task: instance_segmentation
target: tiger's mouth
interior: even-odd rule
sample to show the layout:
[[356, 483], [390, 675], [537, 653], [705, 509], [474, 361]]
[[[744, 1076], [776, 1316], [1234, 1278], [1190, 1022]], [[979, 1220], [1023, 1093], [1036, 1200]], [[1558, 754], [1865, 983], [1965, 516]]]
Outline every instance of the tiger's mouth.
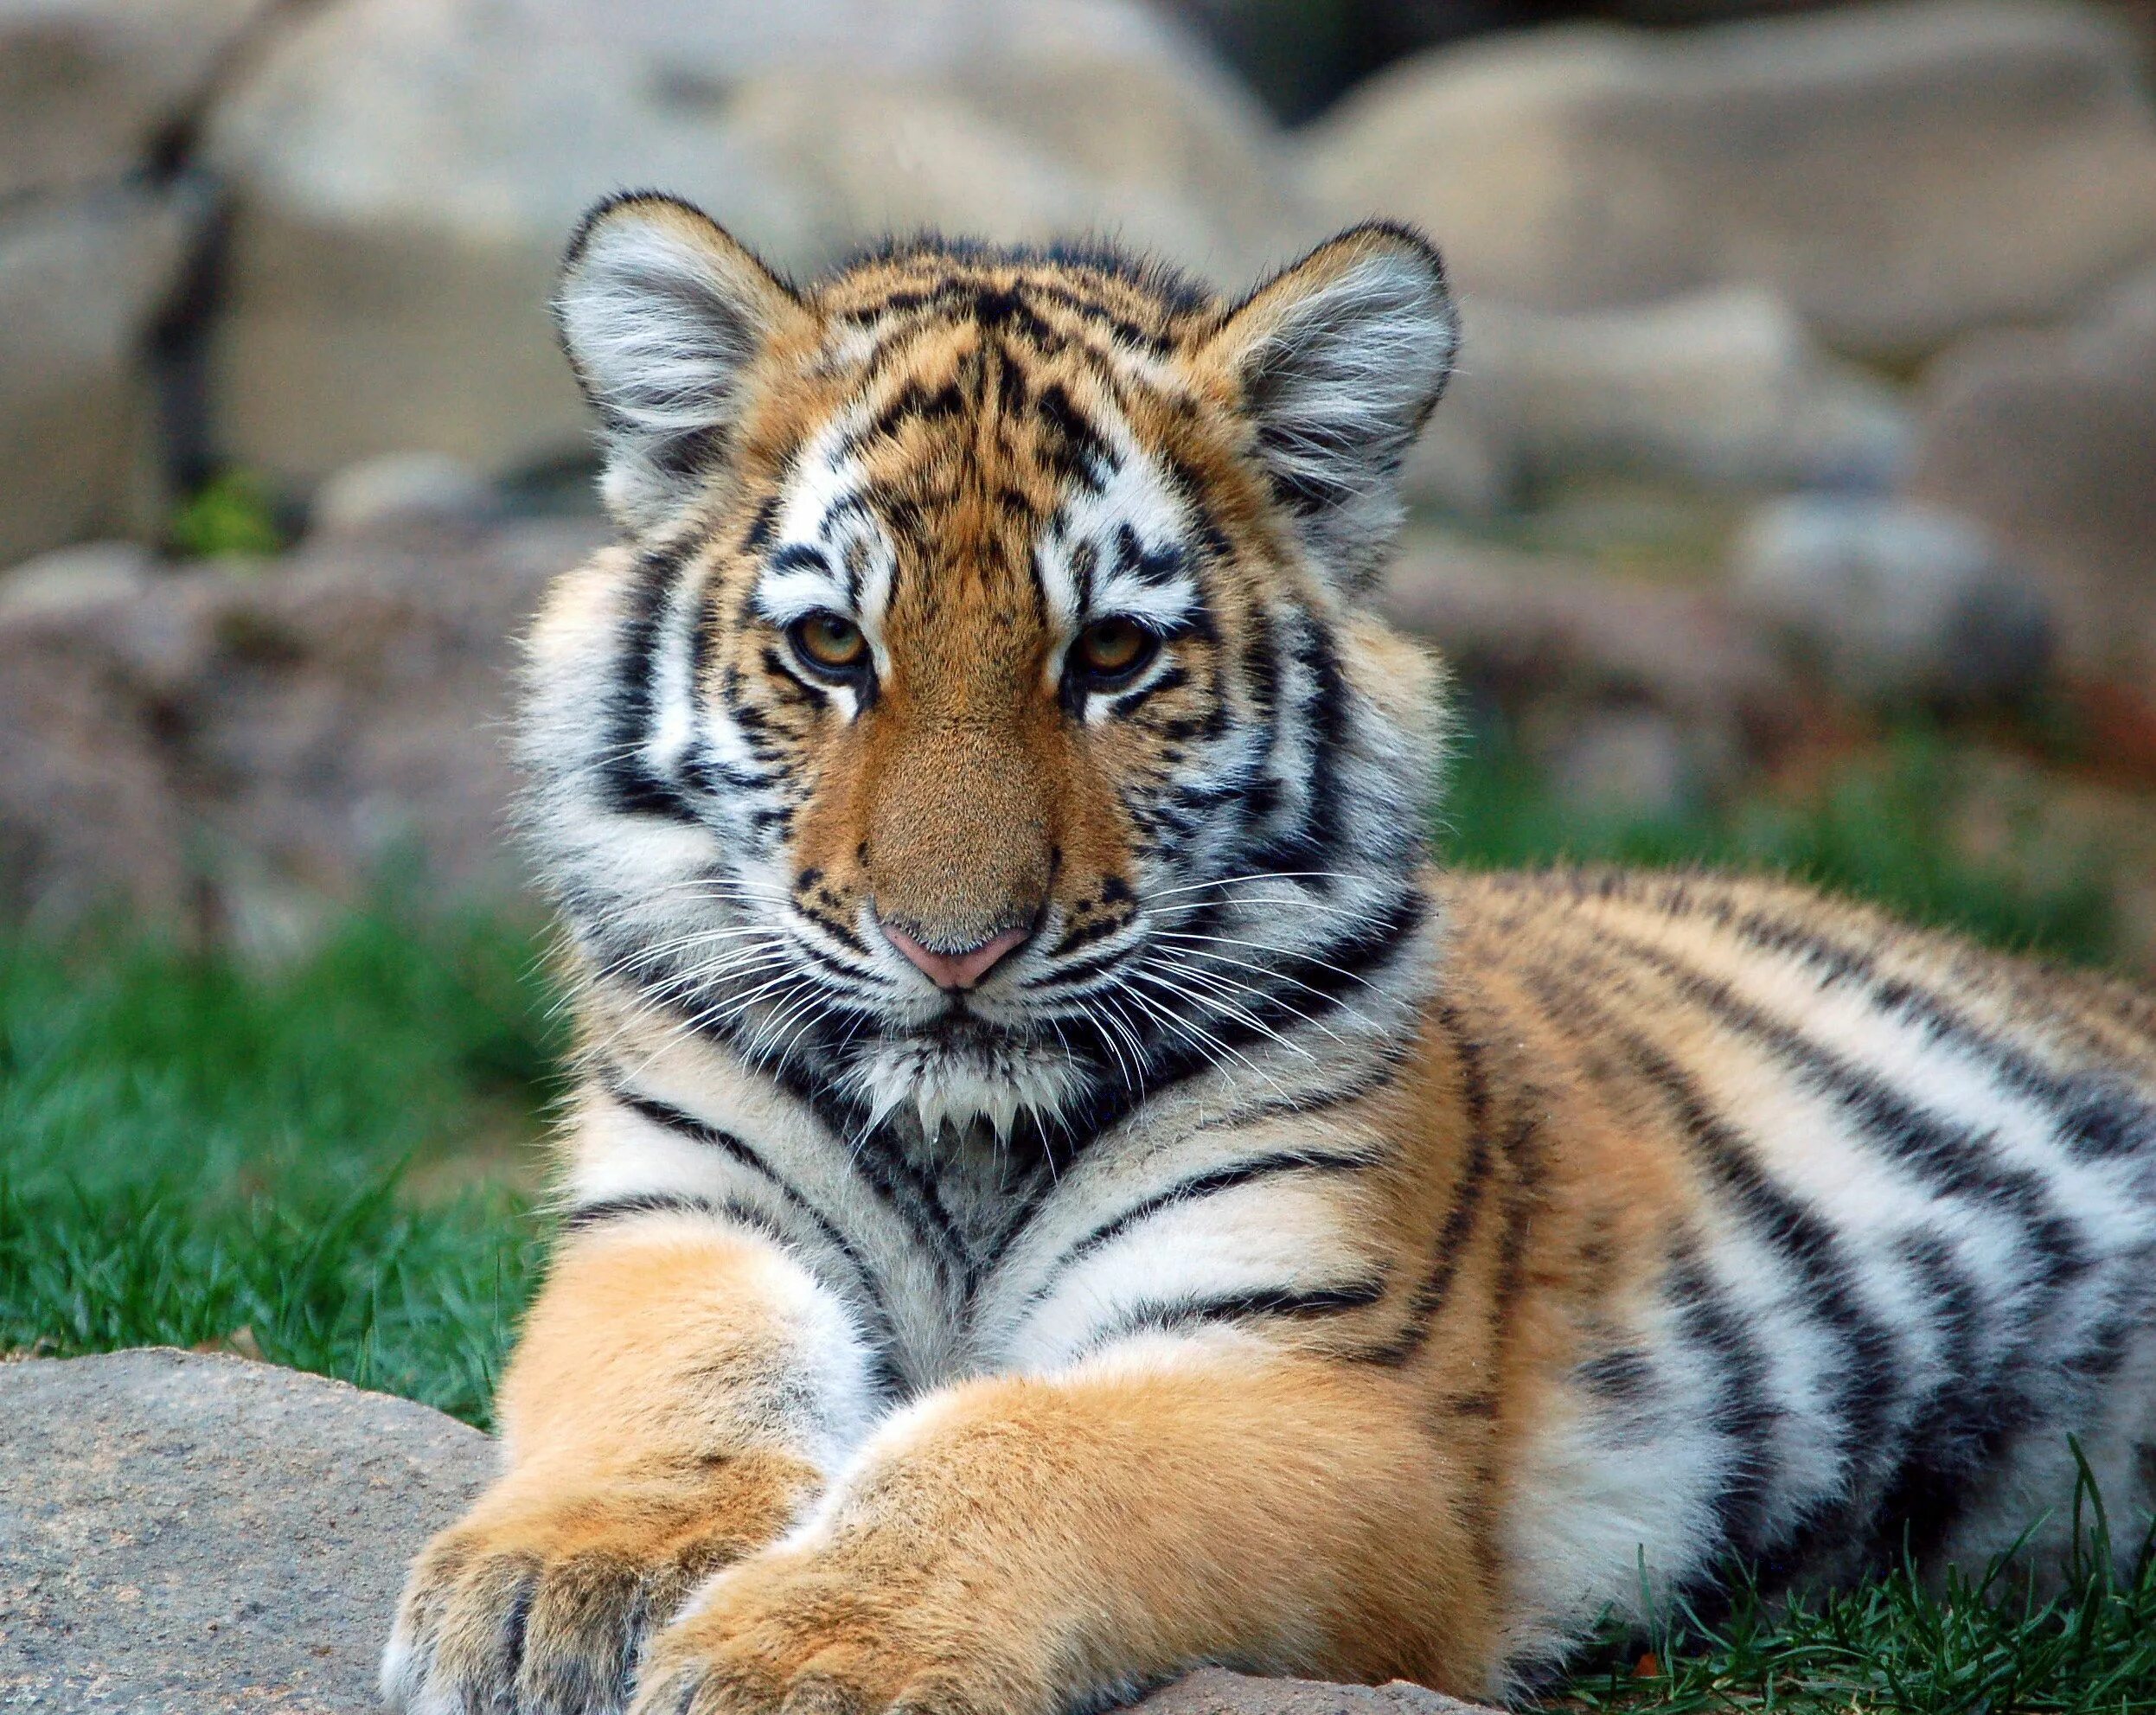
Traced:
[[950, 1052], [964, 1052], [967, 1048], [1013, 1040], [1015, 1034], [1008, 1027], [993, 1024], [967, 1006], [962, 997], [954, 997], [944, 1011], [905, 1034]]
[[1043, 1038], [1014, 1026], [995, 1023], [959, 1005], [926, 1021], [885, 1036], [858, 1054], [846, 1078], [878, 1121], [897, 1115], [912, 1115], [930, 1137], [947, 1129], [963, 1130], [983, 1123], [1000, 1136], [1008, 1136], [1023, 1115], [1052, 1124], [1084, 1090], [1087, 1068], [1053, 1037]]

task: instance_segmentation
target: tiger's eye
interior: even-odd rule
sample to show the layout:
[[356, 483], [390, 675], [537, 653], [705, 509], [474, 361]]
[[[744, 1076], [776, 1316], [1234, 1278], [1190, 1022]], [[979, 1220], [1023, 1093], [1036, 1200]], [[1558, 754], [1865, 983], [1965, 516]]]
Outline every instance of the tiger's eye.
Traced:
[[1148, 659], [1157, 647], [1157, 637], [1129, 618], [1111, 618], [1091, 624], [1079, 635], [1074, 652], [1080, 665], [1090, 673], [1107, 679], [1133, 673]]
[[835, 612], [819, 611], [805, 617], [791, 629], [797, 650], [814, 665], [840, 671], [860, 664], [867, 653], [866, 640], [858, 625]]

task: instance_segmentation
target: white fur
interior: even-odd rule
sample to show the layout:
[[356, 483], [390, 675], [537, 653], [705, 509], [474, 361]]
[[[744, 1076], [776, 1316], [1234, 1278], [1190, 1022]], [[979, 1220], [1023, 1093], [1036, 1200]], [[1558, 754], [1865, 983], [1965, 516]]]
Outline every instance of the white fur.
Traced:
[[757, 309], [710, 247], [695, 242], [673, 222], [643, 217], [632, 208], [598, 220], [560, 279], [555, 307], [565, 343], [606, 431], [607, 460], [601, 489], [611, 510], [634, 530], [663, 524], [695, 490], [696, 482], [662, 468], [664, 449], [716, 427], [730, 417], [741, 372], [754, 355], [760, 331]]
[[1369, 249], [1323, 285], [1296, 297], [1245, 361], [1244, 375], [1253, 410], [1271, 432], [1265, 456], [1283, 477], [1339, 490], [1340, 499], [1304, 520], [1306, 540], [1315, 564], [1348, 590], [1363, 588], [1394, 542], [1403, 515], [1397, 483], [1399, 464], [1449, 374], [1458, 342], [1458, 325], [1450, 303], [1429, 258], [1401, 246]]

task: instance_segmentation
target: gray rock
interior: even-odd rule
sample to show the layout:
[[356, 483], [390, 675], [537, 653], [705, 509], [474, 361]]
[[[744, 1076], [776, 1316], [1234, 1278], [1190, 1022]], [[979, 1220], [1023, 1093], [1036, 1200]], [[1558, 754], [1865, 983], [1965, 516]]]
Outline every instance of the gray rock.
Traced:
[[200, 200], [188, 189], [173, 195], [113, 188], [77, 197], [34, 201], [0, 210], [0, 566], [120, 522], [147, 413], [138, 364], [145, 335], [177, 279], [201, 214]]
[[1210, 1667], [1193, 1673], [1136, 1705], [1149, 1715], [1489, 1715], [1482, 1707], [1404, 1680], [1373, 1686], [1252, 1677]]
[[[1434, 643], [1472, 698], [1500, 710], [1545, 765], [1569, 767], [1583, 796], [1628, 796], [1648, 807], [1721, 786], [1796, 729], [1804, 711], [1796, 679], [1752, 626], [1713, 589], [1677, 587], [1557, 556], [1500, 547], [1432, 530], [1411, 533], [1383, 586], [1382, 605], [1390, 619]], [[1658, 730], [1680, 734], [1682, 759], [1654, 780], [1660, 764], [1647, 755]], [[1629, 733], [1594, 753], [1567, 755], [1579, 735], [1596, 727]]]
[[937, 230], [1004, 241], [1040, 242], [1100, 231], [1232, 287], [1329, 230], [1322, 214], [1301, 194], [1293, 159], [1250, 99], [1210, 66], [1165, 57], [1119, 62], [1076, 42], [1066, 54], [955, 67], [934, 76], [899, 79], [873, 71], [771, 74], [744, 83], [728, 105], [727, 134], [764, 159], [783, 163], [813, 214], [819, 257], [841, 253], [885, 234]]
[[503, 741], [515, 637], [548, 579], [580, 560], [600, 539], [598, 525], [561, 522], [499, 529], [317, 539], [285, 560], [187, 569], [122, 594], [91, 588], [0, 615], [0, 910], [64, 918], [117, 899], [141, 913], [250, 940], [284, 941], [323, 902], [364, 890], [387, 864], [413, 856], [441, 887], [509, 889], [518, 873], [503, 851], [505, 808], [515, 782]]
[[0, 9], [0, 197], [105, 184], [142, 168], [165, 135], [192, 116], [248, 33], [278, 7], [280, 0], [21, 0]]
[[2140, 699], [2153, 722], [2156, 716], [2156, 272], [2134, 282], [2081, 324], [2052, 334], [1991, 334], [1947, 354], [1924, 376], [1911, 493], [1981, 522], [2029, 567], [2057, 618], [2063, 662], [2079, 678], [2108, 682]]
[[1920, 699], [1970, 700], [2018, 694], [2041, 683], [2051, 657], [2052, 631], [2047, 606], [2027, 577], [1981, 526], [1953, 513], [1903, 502], [1833, 496], [1803, 496], [1779, 502], [1757, 513], [1740, 537], [1734, 554], [1734, 596], [1740, 608], [1784, 640], [1841, 695], [1860, 701], [1892, 703]]
[[2017, 0], [1943, 0], [1672, 34], [1583, 26], [1488, 39], [1403, 62], [1351, 96], [1318, 132], [1312, 166], [1319, 184], [1341, 211], [1379, 209], [1423, 223], [1438, 238], [1466, 291], [1558, 311], [1640, 302], [1728, 283], [1770, 286], [1840, 349], [1890, 357], [1922, 353], [1989, 322], [2059, 316], [2156, 244], [2156, 127], [2131, 38], [2094, 9]]
[[496, 474], [583, 445], [587, 426], [547, 318], [553, 270], [573, 222], [591, 201], [624, 185], [664, 184], [708, 202], [752, 240], [790, 248], [803, 237], [784, 173], [748, 159], [720, 136], [712, 108], [680, 94], [692, 68], [662, 72], [619, 35], [573, 27], [536, 0], [343, 0], [307, 12], [278, 35], [211, 118], [206, 157], [232, 188], [234, 207], [225, 291], [213, 330], [210, 374], [214, 438], [240, 462], [302, 487], [368, 457], [413, 449], [452, 455]]
[[42, 1360], [0, 1365], [0, 1705], [40, 1710], [124, 1709], [134, 1715], [202, 1715], [268, 1709], [318, 1715], [378, 1710], [374, 1682], [380, 1649], [410, 1555], [465, 1507], [492, 1471], [493, 1444], [483, 1435], [426, 1407], [243, 1359], [153, 1349], [69, 1360]]
[[1890, 387], [1826, 353], [1785, 302], [1758, 289], [1731, 288], [1641, 307], [1561, 316], [1481, 298], [1464, 303], [1465, 343], [1460, 373], [1403, 476], [1409, 498], [1470, 512], [1494, 509], [1550, 479], [1586, 474], [1637, 477], [1709, 491], [1759, 491], [1821, 484], [1888, 489], [1902, 476], [1912, 433], [1908, 412]]
[[1172, 246], [1191, 260], [1247, 259], [1277, 200], [1264, 170], [1270, 146], [1252, 109], [1189, 41], [1132, 0], [976, 0], [920, 9], [859, 0], [787, 7], [746, 0], [624, 7], [602, 0], [336, 0], [282, 30], [214, 115], [208, 153], [235, 192], [228, 285], [212, 342], [211, 383], [216, 437], [240, 460], [302, 485], [374, 454], [416, 450], [453, 455], [496, 477], [585, 447], [589, 426], [555, 348], [546, 303], [560, 252], [583, 208], [623, 185], [656, 185], [695, 200], [781, 265], [811, 267], [894, 225], [931, 222], [1002, 236], [1109, 227]]
[[310, 508], [310, 522], [316, 532], [333, 535], [351, 535], [410, 528], [477, 528], [496, 512], [499, 500], [491, 486], [469, 465], [442, 454], [417, 452], [385, 454], [337, 471], [315, 491]]
[[26, 619], [46, 614], [61, 614], [141, 593], [151, 580], [155, 561], [148, 548], [132, 541], [112, 540], [84, 543], [45, 554], [0, 574], [0, 621]]

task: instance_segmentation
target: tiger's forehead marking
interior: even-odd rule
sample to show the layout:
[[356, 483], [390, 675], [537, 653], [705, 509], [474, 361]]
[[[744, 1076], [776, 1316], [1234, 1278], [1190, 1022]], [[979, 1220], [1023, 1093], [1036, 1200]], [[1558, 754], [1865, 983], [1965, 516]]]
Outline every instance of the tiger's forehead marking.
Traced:
[[1111, 347], [1127, 362], [1163, 361], [1200, 330], [1217, 324], [1221, 312], [1216, 299], [1168, 271], [1061, 251], [1037, 259], [976, 255], [937, 246], [890, 253], [858, 264], [818, 290], [816, 301], [833, 326], [868, 329], [880, 340], [892, 332], [931, 323], [967, 323], [1025, 342], [1046, 355], [1075, 342]]
[[1183, 384], [1161, 359], [1177, 331], [1155, 300], [1149, 322], [1137, 319], [1146, 304], [1082, 300], [1065, 279], [1028, 278], [1009, 268], [950, 274], [919, 268], [834, 317], [825, 358], [836, 368], [843, 351], [858, 365], [849, 402], [812, 430], [787, 462], [756, 600], [765, 617], [782, 626], [820, 607], [850, 614], [863, 624], [881, 672], [890, 671], [891, 627], [901, 606], [936, 626], [1024, 628], [1059, 646], [1091, 616], [1121, 612], [1170, 630], [1198, 604], [1190, 506], [1167, 461], [1142, 438], [1125, 405], [1180, 392]]

